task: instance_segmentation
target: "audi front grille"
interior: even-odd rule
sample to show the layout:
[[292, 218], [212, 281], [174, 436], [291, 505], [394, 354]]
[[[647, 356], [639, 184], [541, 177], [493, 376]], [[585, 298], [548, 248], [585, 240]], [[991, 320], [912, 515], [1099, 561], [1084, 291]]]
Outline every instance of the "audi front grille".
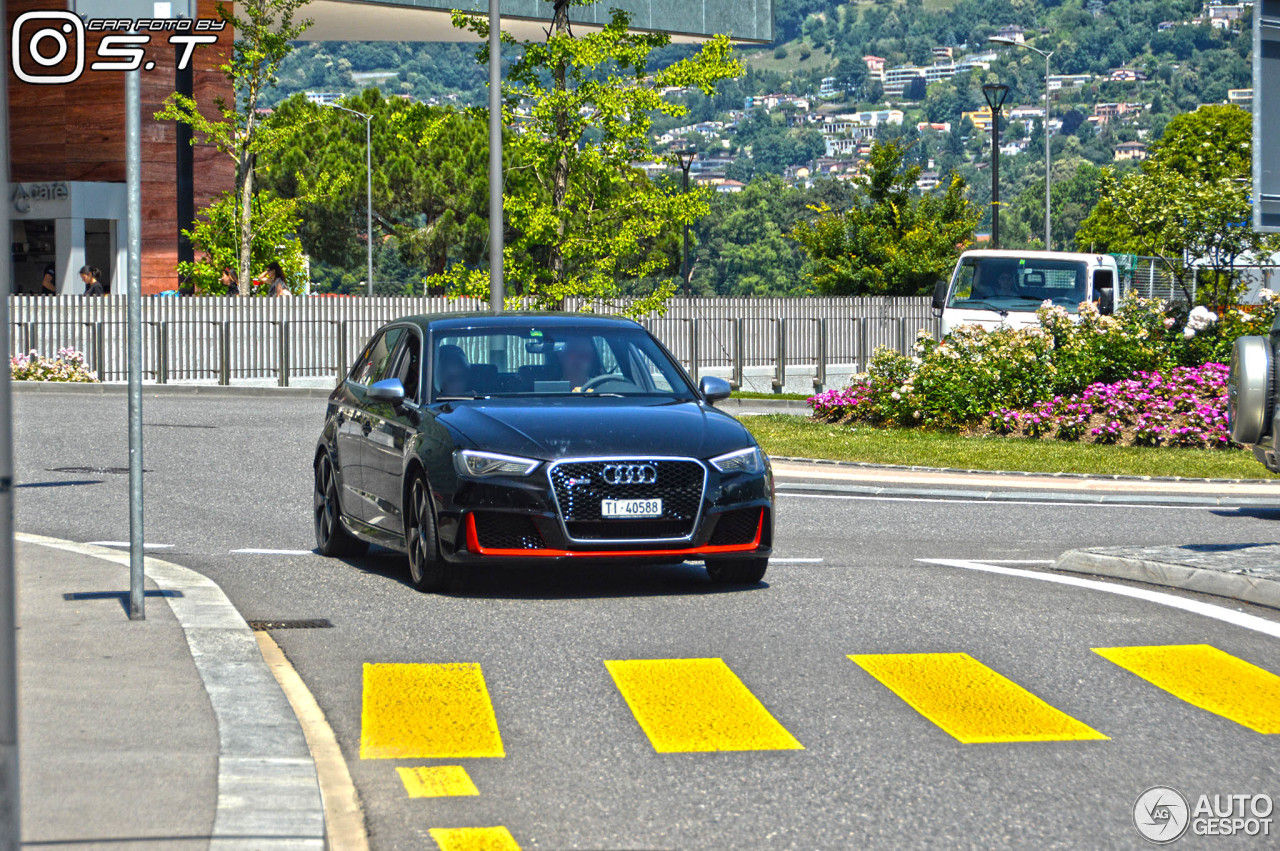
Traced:
[[[706, 467], [695, 459], [653, 458], [624, 458], [620, 459], [576, 459], [557, 462], [551, 465], [549, 474], [553, 492], [568, 538], [576, 543], [645, 542], [688, 541], [695, 533], [705, 491], [707, 474]], [[603, 499], [662, 499], [662, 517], [648, 519], [606, 519], [600, 514]]]

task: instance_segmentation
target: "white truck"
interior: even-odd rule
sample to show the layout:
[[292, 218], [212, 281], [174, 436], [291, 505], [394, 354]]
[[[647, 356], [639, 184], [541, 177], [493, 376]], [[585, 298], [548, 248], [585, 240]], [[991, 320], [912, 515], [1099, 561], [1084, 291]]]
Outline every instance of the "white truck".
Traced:
[[1036, 312], [1046, 300], [1075, 314], [1081, 302], [1096, 301], [1101, 313], [1110, 314], [1114, 309], [1118, 272], [1116, 260], [1110, 255], [1045, 251], [973, 250], [961, 254], [950, 280], [938, 281], [933, 297], [934, 312], [941, 315], [941, 331], [944, 336], [960, 325], [978, 325], [990, 331], [1000, 326], [1023, 327], [1037, 324]]

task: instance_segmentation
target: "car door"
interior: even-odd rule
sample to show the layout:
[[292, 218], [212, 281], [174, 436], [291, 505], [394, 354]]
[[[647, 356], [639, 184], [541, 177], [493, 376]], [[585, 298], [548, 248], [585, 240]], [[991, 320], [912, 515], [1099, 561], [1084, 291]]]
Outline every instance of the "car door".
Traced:
[[374, 417], [369, 408], [366, 392], [369, 385], [379, 380], [389, 372], [400, 341], [405, 332], [404, 326], [393, 326], [375, 334], [347, 382], [350, 402], [339, 407], [336, 445], [344, 482], [343, 509], [348, 515], [368, 523], [376, 513], [370, 497], [367, 471], [369, 448], [369, 437], [372, 433]]
[[388, 371], [381, 379], [398, 378], [405, 388], [406, 405], [398, 408], [384, 403], [366, 407], [371, 426], [366, 438], [363, 473], [370, 511], [368, 522], [384, 530], [398, 534], [403, 532], [401, 504], [405, 450], [415, 433], [418, 418], [416, 409], [422, 398], [422, 342], [417, 328], [408, 327], [402, 335]]

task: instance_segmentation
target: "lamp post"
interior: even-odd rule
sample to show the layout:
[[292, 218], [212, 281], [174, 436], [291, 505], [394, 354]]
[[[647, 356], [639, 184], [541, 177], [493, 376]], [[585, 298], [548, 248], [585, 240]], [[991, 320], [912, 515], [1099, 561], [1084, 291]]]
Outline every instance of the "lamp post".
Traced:
[[366, 186], [367, 196], [366, 207], [367, 215], [366, 219], [367, 233], [367, 292], [368, 296], [373, 296], [373, 273], [372, 190], [371, 147], [371, 127], [372, 115], [336, 104], [328, 104], [332, 108], [356, 115], [364, 119], [366, 124]]
[[981, 88], [991, 110], [992, 122], [992, 146], [991, 239], [992, 248], [999, 249], [999, 124], [1003, 106], [1011, 89], [1006, 85], [1000, 84], [986, 84]]
[[1016, 46], [1027, 49], [1043, 57], [1045, 61], [1044, 108], [1043, 128], [1045, 139], [1045, 250], [1052, 250], [1051, 233], [1051, 152], [1048, 123], [1049, 119], [1049, 93], [1050, 59], [1053, 55], [1053, 51], [1044, 51], [1022, 42], [1018, 42], [1013, 39], [994, 36], [988, 40], [993, 43]]
[[[681, 148], [673, 152], [676, 157], [682, 171], [682, 192], [687, 194], [689, 187], [689, 176], [692, 162], [696, 155], [696, 150], [689, 148]], [[683, 239], [682, 272], [682, 278], [684, 282], [686, 298], [691, 296], [691, 270], [689, 264], [689, 225], [686, 221], [684, 226]]]

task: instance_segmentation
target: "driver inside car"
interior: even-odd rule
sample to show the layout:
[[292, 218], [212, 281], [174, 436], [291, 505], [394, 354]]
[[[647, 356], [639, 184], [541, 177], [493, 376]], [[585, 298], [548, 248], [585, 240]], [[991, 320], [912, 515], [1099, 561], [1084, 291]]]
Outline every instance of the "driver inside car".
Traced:
[[600, 372], [598, 354], [594, 344], [589, 337], [579, 336], [570, 336], [563, 339], [563, 347], [556, 351], [556, 356], [563, 380], [570, 383], [574, 392], [581, 392], [583, 386]]
[[441, 345], [437, 351], [436, 362], [436, 380], [439, 396], [471, 396], [472, 392], [469, 386], [469, 366], [464, 352], [458, 345]]

